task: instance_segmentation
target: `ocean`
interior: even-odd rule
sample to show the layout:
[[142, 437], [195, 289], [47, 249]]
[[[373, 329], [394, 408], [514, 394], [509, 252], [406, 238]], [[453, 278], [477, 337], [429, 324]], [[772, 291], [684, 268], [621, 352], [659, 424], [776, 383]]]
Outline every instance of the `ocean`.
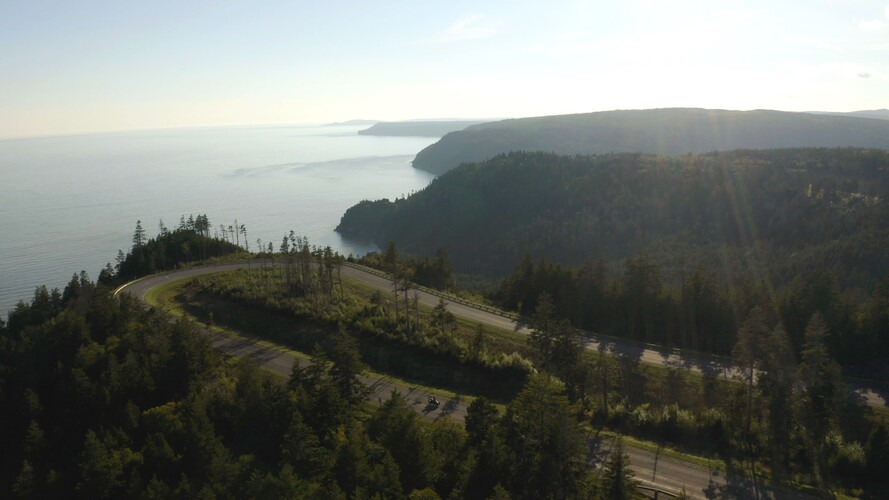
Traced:
[[208, 214], [213, 232], [237, 222], [245, 226], [251, 251], [257, 249], [257, 239], [278, 247], [283, 236], [291, 230], [307, 237], [312, 245], [329, 246], [343, 254], [362, 254], [377, 248], [371, 243], [345, 240], [333, 231], [347, 208], [363, 199], [396, 198], [424, 188], [434, 176], [412, 168], [410, 162], [418, 151], [437, 140], [433, 138], [358, 136], [359, 126], [296, 125], [175, 129], [5, 140], [0, 141], [0, 314], [4, 318], [19, 300], [30, 300], [37, 285], [63, 288], [73, 274], [85, 270], [93, 281], [107, 262], [113, 263], [119, 249], [127, 253], [138, 220], [151, 238], [158, 233], [160, 220], [169, 228], [177, 227], [182, 216]]

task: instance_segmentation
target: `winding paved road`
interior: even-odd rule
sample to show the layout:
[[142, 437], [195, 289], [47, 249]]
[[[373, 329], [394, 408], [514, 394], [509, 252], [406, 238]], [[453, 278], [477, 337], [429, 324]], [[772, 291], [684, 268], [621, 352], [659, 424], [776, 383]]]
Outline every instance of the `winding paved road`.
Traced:
[[[635, 359], [643, 363], [667, 367], [681, 367], [697, 373], [711, 373], [730, 378], [735, 372], [728, 358], [701, 353], [685, 351], [592, 334], [585, 332], [584, 345], [586, 349], [605, 352], [619, 357]], [[489, 326], [529, 335], [530, 329], [506, 313], [496, 314], [492, 308], [482, 309], [464, 301], [446, 296], [448, 310], [456, 316]], [[245, 268], [257, 263], [235, 263], [193, 268], [155, 276], [128, 284], [121, 288], [142, 299], [149, 289], [165, 281]], [[391, 293], [392, 281], [377, 271], [348, 266], [342, 266], [342, 274], [366, 285]], [[886, 407], [889, 400], [889, 393], [874, 388], [853, 384], [853, 389], [862, 403], [876, 407]], [[412, 298], [415, 294], [421, 304], [432, 307], [439, 303], [440, 294], [422, 289], [411, 289], [408, 293]]]
[[[754, 485], [744, 474], [726, 475], [715, 468], [709, 468], [670, 458], [643, 449], [626, 447], [634, 472], [642, 485], [656, 488], [663, 492], [677, 494], [684, 488], [689, 496], [697, 499], [730, 497], [735, 498], [752, 497], [754, 487], [759, 490], [759, 498], [768, 498], [775, 494], [759, 485]], [[655, 347], [608, 339], [587, 339], [585, 347], [592, 350], [605, 350], [614, 355], [638, 357], [641, 362], [664, 366], [681, 366], [696, 371], [716, 370], [725, 375], [727, 368], [711, 358], [696, 357], [674, 351], [660, 350]], [[459, 397], [451, 398], [439, 396], [440, 406], [430, 412], [426, 405], [427, 393], [415, 386], [395, 382], [385, 377], [362, 377], [363, 382], [371, 389], [370, 401], [380, 403], [387, 399], [392, 391], [401, 392], [410, 406], [427, 419], [434, 420], [447, 416], [462, 422], [466, 415], [467, 403]], [[214, 347], [227, 354], [237, 357], [250, 356], [265, 368], [286, 377], [296, 362], [302, 365], [308, 363], [281, 349], [261, 345], [248, 339], [229, 336], [207, 329]], [[246, 268], [256, 263], [234, 263], [191, 268], [147, 277], [121, 286], [114, 293], [125, 292], [143, 301], [150, 290], [169, 281]], [[527, 334], [530, 330], [507, 315], [497, 314], [464, 303], [448, 302], [448, 308], [454, 315], [490, 326]], [[393, 283], [388, 278], [354, 267], [342, 267], [342, 275], [381, 290], [391, 292]], [[594, 439], [589, 442], [588, 460], [594, 466], [600, 466], [607, 458], [612, 442], [606, 439]], [[408, 294], [416, 297], [422, 305], [436, 306], [440, 296], [423, 290], [412, 290]], [[796, 497], [795, 493], [781, 492], [782, 499]], [[874, 404], [886, 404], [883, 399], [875, 394]]]
[[[465, 417], [467, 406], [462, 398], [449, 398], [437, 395], [441, 405], [430, 411], [426, 406], [429, 394], [415, 386], [394, 382], [387, 377], [360, 377], [363, 383], [371, 389], [370, 400], [378, 403], [389, 398], [392, 391], [396, 391], [404, 396], [409, 405], [425, 418], [433, 420], [446, 416], [452, 417], [462, 422]], [[306, 365], [307, 361], [297, 358], [282, 348], [276, 348], [263, 345], [249, 339], [229, 336], [207, 329], [203, 329], [211, 338], [213, 346], [226, 354], [236, 357], [249, 356], [265, 368], [284, 377], [289, 377], [294, 364]], [[118, 288], [115, 293], [125, 292], [147, 303], [145, 298], [147, 293], [154, 288], [171, 281], [246, 268], [251, 264], [236, 263], [198, 267], [150, 276], [124, 285]], [[357, 269], [343, 267], [343, 274], [378, 288], [391, 286], [391, 282]]]

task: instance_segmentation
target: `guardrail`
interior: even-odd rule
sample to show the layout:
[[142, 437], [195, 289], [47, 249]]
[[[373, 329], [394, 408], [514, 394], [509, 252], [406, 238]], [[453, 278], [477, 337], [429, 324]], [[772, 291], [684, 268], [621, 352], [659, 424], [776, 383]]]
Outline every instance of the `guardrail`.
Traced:
[[[654, 351], [665, 351], [685, 358], [696, 357], [709, 360], [731, 366], [732, 361], [729, 357], [677, 348], [654, 344], [577, 329], [582, 336], [599, 343], [621, 344]], [[411, 283], [411, 288], [469, 307], [518, 322], [529, 322], [528, 318], [524, 318], [518, 314], [501, 310], [493, 307], [413, 283]], [[342, 265], [391, 281], [392, 276], [386, 272], [352, 262], [343, 262]], [[115, 297], [121, 291], [134, 283], [153, 276], [168, 274], [179, 270], [179, 269], [165, 271], [137, 279], [120, 286], [113, 292]], [[222, 262], [217, 265], [223, 265], [250, 264], [256, 260], [240, 260], [231, 262]], [[270, 259], [265, 261], [274, 265], [281, 261]]]
[[637, 485], [636, 488], [641, 490], [647, 494], [651, 494], [653, 499], [657, 499], [663, 497], [676, 498], [680, 495], [659, 488], [641, 485]]
[[[580, 329], [576, 329], [582, 336], [598, 343], [607, 343], [628, 345], [643, 349], [669, 353], [686, 358], [694, 357], [724, 364], [731, 365], [732, 361], [729, 357], [685, 349], [681, 350], [677, 348], [654, 344], [617, 337]], [[464, 299], [450, 294], [412, 283], [412, 288], [434, 295], [459, 304], [503, 317], [518, 322], [529, 322], [528, 318], [523, 318], [518, 314], [505, 311], [482, 304]], [[350, 262], [344, 262], [343, 265], [386, 279], [391, 280], [391, 275], [380, 270]]]
[[[595, 342], [602, 343], [621, 344], [643, 349], [669, 353], [685, 358], [695, 357], [727, 365], [733, 364], [731, 358], [719, 355], [660, 345], [607, 335], [581, 329], [577, 329], [578, 334]], [[529, 322], [528, 318], [522, 318], [519, 314], [508, 312], [423, 286], [411, 283], [412, 288], [434, 295], [459, 304], [503, 317], [518, 322]], [[391, 275], [383, 271], [351, 262], [344, 262], [343, 265], [386, 279], [391, 280]]]

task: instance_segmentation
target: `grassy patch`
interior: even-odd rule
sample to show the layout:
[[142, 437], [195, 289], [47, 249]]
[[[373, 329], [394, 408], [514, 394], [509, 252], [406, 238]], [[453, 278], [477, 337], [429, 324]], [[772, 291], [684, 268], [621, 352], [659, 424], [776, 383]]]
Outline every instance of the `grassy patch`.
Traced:
[[[201, 324], [215, 333], [274, 350], [302, 360], [311, 360], [312, 356], [306, 353], [269, 340], [255, 334], [251, 329], [234, 327], [217, 323], [207, 325], [211, 316], [203, 314], [199, 317], [193, 313], [202, 311], [206, 314], [207, 302], [195, 302], [195, 297], [186, 291], [186, 284], [198, 278], [183, 278], [165, 283], [154, 288], [146, 294], [145, 299], [152, 306], [163, 308], [178, 317], [184, 317]], [[389, 374], [368, 370], [364, 375], [371, 378], [384, 380], [393, 384], [454, 399], [459, 399], [468, 405], [475, 400], [476, 396], [425, 384], [416, 380], [406, 379]], [[247, 315], [245, 324], [257, 325], [259, 329], [270, 328], [270, 321], [262, 322], [261, 315]], [[502, 409], [506, 407], [502, 401], [494, 404]], [[226, 306], [221, 303], [215, 306]]]
[[187, 277], [169, 281], [148, 290], [144, 297], [145, 302], [151, 306], [165, 309], [169, 312], [177, 316], [182, 316], [184, 313], [174, 298], [179, 294], [182, 285], [194, 279], [193, 277]]
[[867, 415], [869, 420], [876, 425], [883, 425], [889, 427], [889, 407], [869, 407], [870, 411]]
[[587, 432], [589, 437], [613, 439], [622, 437], [625, 445], [640, 449], [654, 453], [660, 454], [669, 458], [686, 462], [708, 468], [725, 471], [726, 467], [725, 462], [720, 459], [695, 455], [668, 447], [660, 444], [635, 438], [628, 435], [624, 435], [605, 429], [595, 429], [587, 423], [581, 427]]

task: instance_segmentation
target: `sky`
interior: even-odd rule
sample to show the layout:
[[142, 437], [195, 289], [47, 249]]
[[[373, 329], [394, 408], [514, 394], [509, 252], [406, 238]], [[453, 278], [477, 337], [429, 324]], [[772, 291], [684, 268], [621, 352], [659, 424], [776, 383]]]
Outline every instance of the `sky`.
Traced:
[[0, 0], [0, 138], [191, 126], [315, 123], [360, 119], [502, 118], [662, 107], [847, 111], [889, 107], [889, 0], [675, 1], [408, 1], [188, 1]]

